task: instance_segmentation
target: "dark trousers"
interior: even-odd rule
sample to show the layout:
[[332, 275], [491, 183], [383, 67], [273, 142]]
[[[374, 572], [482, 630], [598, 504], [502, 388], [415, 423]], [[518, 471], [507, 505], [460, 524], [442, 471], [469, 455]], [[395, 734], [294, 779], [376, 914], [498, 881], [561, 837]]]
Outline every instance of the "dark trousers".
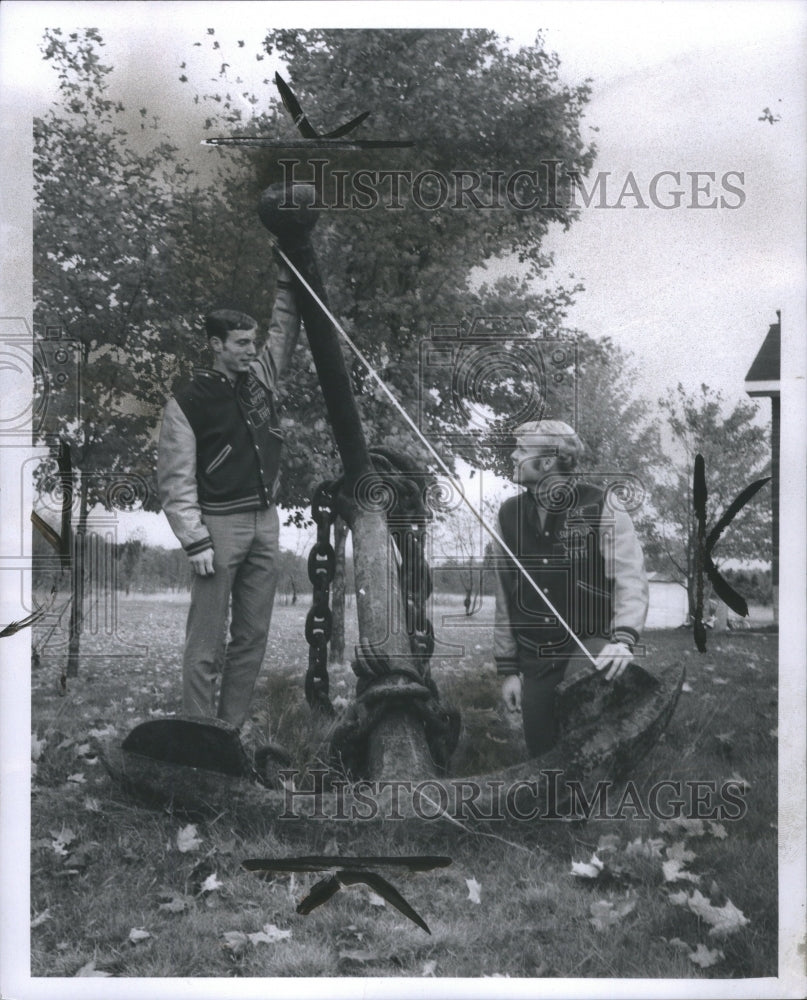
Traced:
[[[576, 644], [569, 649], [560, 650], [557, 657], [544, 657], [519, 645], [518, 654], [522, 683], [521, 703], [524, 734], [528, 752], [531, 757], [539, 756], [552, 748], [557, 740], [557, 723], [554, 713], [554, 690], [563, 680], [571, 678], [584, 664], [590, 662]], [[595, 657], [610, 640], [602, 636], [583, 640], [587, 648]]]

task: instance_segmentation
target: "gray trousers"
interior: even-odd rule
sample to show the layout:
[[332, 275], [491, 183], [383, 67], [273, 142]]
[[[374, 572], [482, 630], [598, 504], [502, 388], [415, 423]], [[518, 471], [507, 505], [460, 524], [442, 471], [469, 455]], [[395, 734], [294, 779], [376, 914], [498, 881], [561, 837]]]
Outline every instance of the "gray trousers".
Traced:
[[[560, 655], [555, 658], [541, 658], [520, 646], [518, 650], [519, 667], [522, 677], [522, 717], [525, 740], [530, 757], [535, 757], [545, 753], [553, 747], [557, 738], [557, 724], [554, 713], [554, 690], [562, 681], [570, 679], [589, 661], [576, 645], [570, 645], [569, 650], [559, 651]], [[597, 656], [609, 640], [600, 636], [584, 639], [584, 644], [592, 655]]]
[[[192, 716], [217, 717], [237, 727], [246, 721], [253, 692], [265, 652], [278, 574], [279, 522], [277, 508], [273, 506], [253, 512], [203, 517], [214, 547], [214, 575], [205, 577], [193, 575], [183, 663], [183, 713]], [[230, 642], [226, 642], [226, 624], [231, 602]], [[219, 704], [216, 710], [216, 683], [220, 676]]]

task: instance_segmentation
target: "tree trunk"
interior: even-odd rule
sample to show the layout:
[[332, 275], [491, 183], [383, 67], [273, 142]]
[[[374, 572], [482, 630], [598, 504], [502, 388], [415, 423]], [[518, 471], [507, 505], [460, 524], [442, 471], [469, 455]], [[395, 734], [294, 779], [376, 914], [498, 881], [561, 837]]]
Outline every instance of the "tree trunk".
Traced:
[[345, 564], [346, 541], [349, 528], [346, 523], [341, 517], [337, 516], [334, 524], [335, 572], [332, 587], [332, 635], [330, 645], [330, 658], [332, 663], [343, 663], [345, 656], [345, 604], [346, 582]]
[[69, 631], [68, 653], [66, 671], [66, 678], [77, 677], [80, 651], [80, 640], [83, 625], [86, 575], [85, 560], [87, 552], [86, 535], [88, 512], [88, 479], [82, 474], [80, 489], [80, 505], [78, 526], [73, 536], [71, 567], [71, 588], [72, 598]]

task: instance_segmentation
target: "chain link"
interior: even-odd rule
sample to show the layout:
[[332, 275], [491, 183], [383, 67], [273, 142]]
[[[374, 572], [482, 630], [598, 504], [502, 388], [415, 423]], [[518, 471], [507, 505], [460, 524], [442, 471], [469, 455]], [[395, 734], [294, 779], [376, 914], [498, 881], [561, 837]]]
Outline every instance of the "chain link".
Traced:
[[308, 565], [308, 575], [313, 587], [313, 600], [305, 621], [305, 638], [309, 645], [309, 662], [305, 680], [305, 697], [310, 707], [319, 709], [331, 716], [335, 713], [329, 698], [328, 657], [328, 645], [332, 632], [332, 613], [329, 605], [331, 584], [335, 573], [335, 552], [330, 539], [331, 527], [336, 516], [334, 501], [334, 483], [327, 482], [320, 485], [315, 492], [311, 505], [312, 517], [317, 527], [317, 539], [309, 554]]
[[[340, 481], [322, 483], [316, 490], [311, 505], [312, 517], [317, 527], [317, 539], [309, 554], [308, 575], [313, 587], [313, 600], [305, 622], [305, 638], [309, 645], [309, 662], [305, 680], [305, 694], [308, 704], [332, 715], [334, 711], [329, 699], [328, 646], [332, 633], [333, 616], [330, 607], [330, 587], [335, 575], [335, 551], [331, 542], [331, 527], [337, 513], [336, 502]], [[432, 592], [431, 572], [426, 556], [426, 518], [414, 511], [387, 520], [390, 535], [400, 555], [399, 581], [405, 612], [405, 624], [414, 666], [426, 685], [432, 687], [429, 663], [435, 644], [433, 625], [427, 614], [427, 603]], [[399, 478], [393, 485], [402, 486]]]
[[401, 556], [399, 579], [405, 607], [407, 632], [411, 651], [417, 667], [425, 676], [428, 672], [428, 662], [432, 655], [434, 647], [434, 635], [432, 623], [427, 614], [427, 603], [432, 591], [432, 584], [430, 568], [425, 556], [426, 535], [425, 524], [415, 523], [391, 529], [391, 534]]

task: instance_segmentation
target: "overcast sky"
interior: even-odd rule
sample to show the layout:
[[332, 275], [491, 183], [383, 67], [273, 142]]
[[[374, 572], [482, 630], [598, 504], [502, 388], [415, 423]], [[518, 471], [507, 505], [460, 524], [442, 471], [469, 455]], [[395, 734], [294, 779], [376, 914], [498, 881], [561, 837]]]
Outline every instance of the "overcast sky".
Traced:
[[[44, 65], [35, 48], [44, 25], [99, 26], [107, 42], [107, 56], [130, 107], [149, 106], [178, 134], [193, 133], [191, 95], [178, 81], [180, 61], [187, 60], [192, 79], [215, 75], [219, 67], [194, 45], [213, 26], [228, 60], [250, 88], [260, 91], [272, 64], [254, 62], [255, 44], [271, 25], [403, 26], [411, 22], [431, 26], [489, 25], [518, 44], [530, 43], [542, 28], [547, 47], [560, 54], [562, 79], [571, 84], [591, 76], [593, 91], [585, 121], [600, 151], [594, 170], [606, 173], [606, 204], [615, 205], [630, 174], [647, 208], [638, 208], [636, 197], [624, 196], [621, 208], [588, 207], [568, 232], [553, 230], [548, 241], [557, 261], [550, 281], [574, 275], [587, 288], [570, 315], [570, 323], [596, 337], [609, 336], [633, 353], [643, 372], [641, 391], [652, 399], [680, 380], [691, 390], [704, 381], [733, 401], [743, 397], [743, 379], [778, 308], [782, 310], [786, 340], [794, 346], [804, 339], [805, 104], [803, 83], [807, 42], [807, 8], [801, 3], [751, 2], [439, 4], [123, 3], [10, 3], [0, 6], [4, 87], [25, 109], [41, 110], [54, 93], [53, 70]], [[665, 210], [649, 201], [652, 178], [665, 170], [679, 175], [683, 192], [680, 208]], [[733, 208], [693, 208], [691, 172], [714, 172], [716, 182], [696, 199], [707, 203], [723, 195]], [[804, 365], [799, 351], [785, 348], [792, 373]], [[667, 174], [658, 188], [661, 199], [676, 185]], [[759, 119], [766, 106], [779, 118], [773, 125]], [[155, 542], [173, 539], [167, 532], [148, 531]], [[720, 186], [727, 173], [740, 196]]]

